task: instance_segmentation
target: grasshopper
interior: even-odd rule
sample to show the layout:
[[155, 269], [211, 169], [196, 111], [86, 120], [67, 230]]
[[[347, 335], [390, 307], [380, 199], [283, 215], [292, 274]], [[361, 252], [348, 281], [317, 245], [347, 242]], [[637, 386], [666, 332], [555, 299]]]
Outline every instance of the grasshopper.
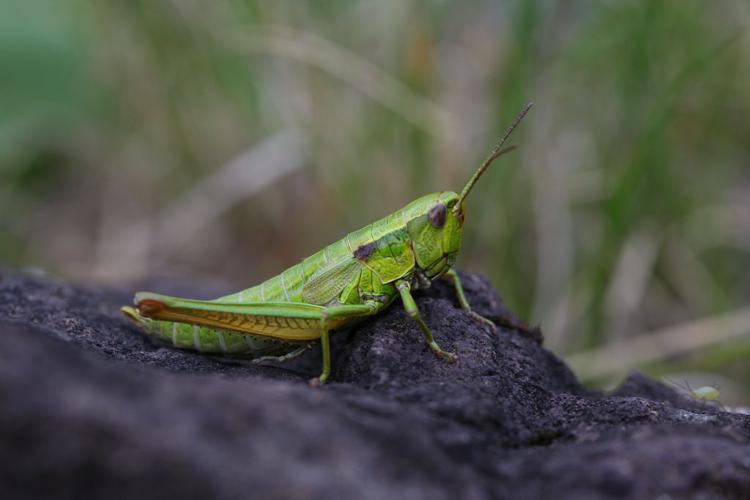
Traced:
[[322, 353], [322, 373], [310, 381], [313, 385], [325, 383], [331, 373], [330, 333], [368, 316], [376, 315], [400, 297], [406, 311], [419, 327], [429, 348], [438, 356], [453, 362], [458, 356], [441, 348], [422, 318], [412, 294], [413, 290], [429, 287], [433, 280], [443, 276], [453, 283], [460, 306], [472, 318], [493, 328], [495, 324], [471, 310], [458, 275], [452, 267], [460, 250], [465, 213], [465, 200], [475, 184], [496, 158], [512, 150], [515, 146], [503, 147], [507, 139], [531, 107], [530, 102], [517, 116], [488, 157], [475, 172], [460, 193], [440, 192], [423, 196], [390, 215], [348, 235], [261, 284], [214, 300], [193, 300], [146, 292], [135, 293], [134, 307], [124, 307], [120, 310], [147, 335], [177, 347], [203, 352], [253, 356], [255, 362], [272, 359], [282, 361], [290, 359], [304, 352], [313, 341], [320, 340]]

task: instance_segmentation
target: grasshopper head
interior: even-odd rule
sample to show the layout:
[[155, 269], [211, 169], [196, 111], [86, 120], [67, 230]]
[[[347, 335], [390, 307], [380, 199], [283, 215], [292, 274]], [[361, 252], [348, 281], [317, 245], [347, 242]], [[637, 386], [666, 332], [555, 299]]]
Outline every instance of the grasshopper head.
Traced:
[[533, 103], [528, 103], [517, 117], [488, 157], [471, 177], [459, 195], [453, 192], [445, 192], [428, 195], [415, 201], [404, 209], [409, 218], [407, 225], [418, 267], [430, 278], [437, 277], [453, 265], [461, 246], [463, 226], [466, 212], [465, 201], [469, 193], [478, 180], [496, 158], [516, 148], [514, 146], [503, 147], [506, 140], [531, 107]]
[[431, 278], [438, 276], [453, 264], [460, 249], [462, 237], [463, 223], [463, 212], [458, 216], [452, 211], [459, 198], [458, 194], [451, 192], [442, 192], [428, 195], [415, 201], [405, 209], [410, 217], [407, 226], [418, 266]]

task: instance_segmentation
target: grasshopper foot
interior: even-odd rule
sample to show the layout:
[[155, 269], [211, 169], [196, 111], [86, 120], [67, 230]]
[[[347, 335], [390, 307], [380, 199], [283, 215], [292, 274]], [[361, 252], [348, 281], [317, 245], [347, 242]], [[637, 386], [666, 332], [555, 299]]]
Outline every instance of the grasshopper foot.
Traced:
[[439, 357], [453, 363], [457, 361], [458, 357], [456, 354], [448, 351], [446, 351], [440, 348], [437, 343], [433, 341], [429, 345], [432, 351]]
[[328, 379], [328, 374], [321, 374], [320, 376], [310, 379], [308, 383], [311, 387], [318, 387], [326, 383], [327, 377]]
[[477, 313], [472, 310], [466, 310], [467, 314], [474, 320], [482, 324], [489, 326], [494, 333], [497, 327], [494, 322], [484, 317]]
[[269, 356], [263, 356], [253, 359], [252, 362], [254, 364], [262, 364], [269, 361], [274, 362], [282, 363], [293, 359], [305, 353], [311, 346], [311, 344], [307, 344], [286, 354], [278, 356], [271, 355]]

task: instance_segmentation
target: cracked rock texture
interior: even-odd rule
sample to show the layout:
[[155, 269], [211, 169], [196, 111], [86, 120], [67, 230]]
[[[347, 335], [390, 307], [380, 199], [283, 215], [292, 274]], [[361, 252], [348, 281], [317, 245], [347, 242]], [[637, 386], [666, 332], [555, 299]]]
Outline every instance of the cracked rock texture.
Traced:
[[[441, 283], [417, 296], [418, 305], [440, 344], [460, 356], [456, 365], [439, 360], [425, 347], [418, 329], [397, 304], [378, 317], [334, 335], [333, 383], [314, 390], [305, 382], [319, 371], [319, 348], [289, 363], [263, 365], [167, 348], [147, 341], [118, 313], [119, 306], [130, 302], [133, 290], [104, 290], [74, 286], [52, 278], [7, 271], [0, 274], [0, 491], [3, 498], [233, 498], [292, 499], [691, 498], [750, 498], [750, 418], [684, 399], [668, 387], [634, 374], [611, 395], [585, 391], [565, 364], [529, 334], [507, 326], [516, 322], [483, 278], [464, 274], [468, 297], [479, 313], [506, 325], [494, 333], [468, 318], [456, 305], [450, 287]], [[161, 291], [199, 294], [206, 291], [151, 286]]]

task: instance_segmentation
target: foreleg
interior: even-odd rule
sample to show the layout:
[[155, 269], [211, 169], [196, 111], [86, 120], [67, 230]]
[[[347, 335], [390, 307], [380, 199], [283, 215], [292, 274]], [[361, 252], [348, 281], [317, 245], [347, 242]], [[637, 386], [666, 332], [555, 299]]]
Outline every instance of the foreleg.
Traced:
[[458, 273], [453, 268], [447, 270], [443, 276], [453, 284], [460, 306], [470, 317], [479, 322], [489, 326], [494, 330], [496, 329], [496, 325], [490, 320], [473, 311], [468, 301]]

